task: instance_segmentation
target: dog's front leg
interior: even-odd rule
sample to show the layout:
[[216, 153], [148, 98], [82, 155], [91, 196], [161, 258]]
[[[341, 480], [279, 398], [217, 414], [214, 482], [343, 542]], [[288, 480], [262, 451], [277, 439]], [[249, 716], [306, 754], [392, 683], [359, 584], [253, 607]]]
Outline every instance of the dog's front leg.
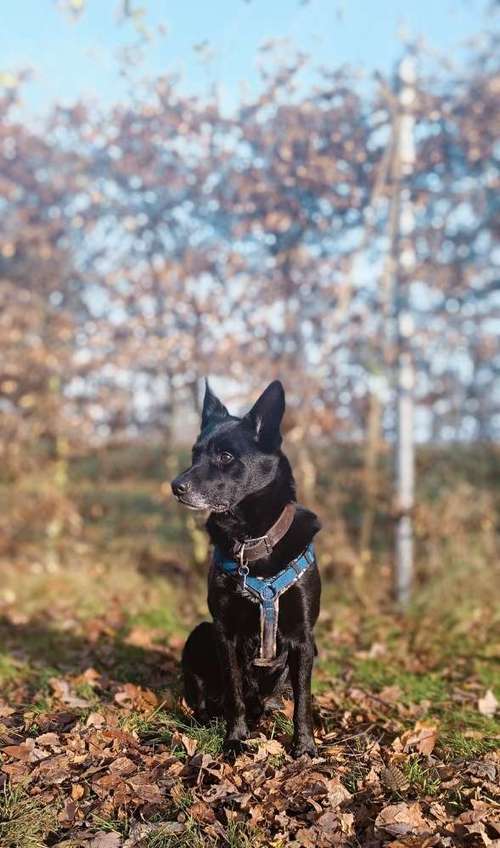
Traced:
[[294, 732], [291, 753], [296, 758], [306, 754], [314, 756], [317, 754], [313, 736], [311, 690], [311, 681], [314, 656], [314, 642], [311, 638], [297, 644], [289, 649], [289, 666], [294, 698]]
[[217, 639], [220, 662], [224, 681], [224, 710], [226, 722], [226, 734], [224, 742], [224, 750], [229, 753], [240, 753], [243, 749], [243, 742], [247, 737], [249, 732], [246, 721], [245, 706], [243, 695], [241, 672], [236, 654], [236, 640], [227, 636], [222, 627], [216, 624]]

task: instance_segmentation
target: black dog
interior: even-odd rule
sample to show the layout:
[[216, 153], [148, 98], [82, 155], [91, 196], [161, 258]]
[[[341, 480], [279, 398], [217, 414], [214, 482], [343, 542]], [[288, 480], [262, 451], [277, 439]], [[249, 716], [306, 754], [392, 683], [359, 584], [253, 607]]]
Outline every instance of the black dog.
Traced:
[[185, 646], [182, 659], [186, 700], [200, 720], [224, 714], [227, 724], [225, 751], [236, 753], [242, 750], [249, 724], [260, 717], [269, 698], [279, 693], [290, 680], [294, 698], [294, 729], [292, 755], [315, 754], [311, 709], [311, 677], [315, 648], [313, 629], [319, 613], [321, 582], [311, 542], [320, 527], [316, 515], [295, 503], [295, 485], [289, 462], [281, 450], [280, 426], [285, 406], [283, 385], [277, 380], [269, 385], [248, 414], [241, 419], [232, 416], [206, 385], [200, 435], [193, 449], [192, 466], [174, 480], [171, 487], [177, 499], [189, 508], [210, 510], [207, 529], [216, 550], [208, 580], [208, 605], [214, 621], [201, 623], [190, 635]]

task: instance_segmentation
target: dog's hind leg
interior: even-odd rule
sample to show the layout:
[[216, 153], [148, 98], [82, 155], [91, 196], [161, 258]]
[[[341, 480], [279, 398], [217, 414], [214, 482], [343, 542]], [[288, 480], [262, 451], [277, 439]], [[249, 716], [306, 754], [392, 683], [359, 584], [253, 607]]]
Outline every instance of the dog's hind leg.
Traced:
[[189, 669], [184, 669], [184, 693], [185, 699], [188, 705], [193, 711], [196, 719], [203, 723], [207, 723], [210, 717], [207, 710], [205, 681], [198, 675], [194, 673]]
[[187, 640], [182, 655], [182, 665], [185, 699], [199, 721], [205, 722], [217, 715], [221, 715], [222, 689], [221, 676], [213, 623], [203, 622], [192, 631]]
[[248, 723], [254, 725], [257, 723], [263, 714], [264, 710], [264, 703], [257, 682], [253, 680], [249, 681], [247, 677], [244, 696], [246, 715]]
[[246, 711], [244, 699], [243, 685], [241, 669], [238, 660], [236, 643], [235, 639], [227, 637], [220, 622], [215, 623], [220, 665], [223, 676], [224, 706], [224, 715], [226, 719], [226, 734], [224, 742], [224, 749], [225, 753], [232, 756], [241, 752], [244, 748], [243, 742], [247, 739], [249, 732], [246, 720]]

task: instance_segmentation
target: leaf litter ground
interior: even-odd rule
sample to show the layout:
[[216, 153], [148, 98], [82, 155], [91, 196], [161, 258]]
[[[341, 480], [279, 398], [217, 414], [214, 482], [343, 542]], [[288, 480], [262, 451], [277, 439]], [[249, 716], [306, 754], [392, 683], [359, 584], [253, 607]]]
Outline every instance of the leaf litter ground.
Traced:
[[48, 845], [69, 848], [180, 848], [264, 846], [302, 848], [337, 846], [421, 846], [500, 846], [500, 765], [498, 709], [498, 665], [491, 622], [481, 622], [445, 639], [425, 623], [392, 615], [366, 614], [355, 603], [338, 606], [333, 619], [324, 611], [319, 631], [320, 656], [315, 675], [314, 708], [319, 757], [294, 761], [288, 755], [293, 704], [287, 701], [259, 725], [241, 756], [231, 763], [222, 757], [223, 722], [204, 727], [195, 724], [181, 699], [178, 660], [184, 635], [173, 628], [162, 631], [157, 614], [149, 618], [144, 610], [134, 618], [124, 614], [122, 601], [113, 598], [105, 612], [79, 620], [77, 597], [73, 609], [42, 601], [24, 613], [14, 603], [4, 603], [0, 620], [0, 848], [41, 848]]

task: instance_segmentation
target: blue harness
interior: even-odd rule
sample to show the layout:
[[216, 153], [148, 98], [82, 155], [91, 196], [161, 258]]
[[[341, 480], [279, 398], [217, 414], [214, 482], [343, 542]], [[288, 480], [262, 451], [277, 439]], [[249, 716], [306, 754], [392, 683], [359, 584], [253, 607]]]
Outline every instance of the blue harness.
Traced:
[[227, 559], [217, 546], [214, 551], [214, 562], [217, 568], [224, 573], [241, 580], [241, 588], [260, 604], [260, 649], [259, 656], [253, 663], [260, 666], [272, 666], [276, 658], [276, 643], [279, 609], [279, 597], [299, 580], [304, 573], [315, 561], [314, 548], [312, 542], [303, 552], [276, 575], [270, 578], [256, 577], [249, 574], [248, 566], [242, 565], [231, 559]]

